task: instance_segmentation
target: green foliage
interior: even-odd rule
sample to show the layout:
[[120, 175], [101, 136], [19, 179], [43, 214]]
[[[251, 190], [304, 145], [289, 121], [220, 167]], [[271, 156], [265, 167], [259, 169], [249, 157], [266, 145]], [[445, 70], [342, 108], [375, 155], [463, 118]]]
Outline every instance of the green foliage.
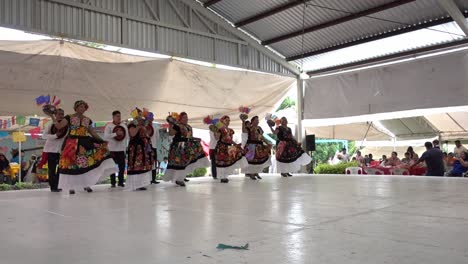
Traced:
[[345, 169], [348, 167], [357, 167], [359, 163], [355, 162], [349, 162], [345, 163], [341, 163], [334, 165], [324, 164], [320, 164], [314, 168], [314, 173], [317, 174], [345, 174]]
[[0, 184], [0, 191], [18, 190], [31, 189], [35, 189], [48, 188], [48, 184], [46, 183], [40, 184], [36, 183], [24, 182], [19, 182], [13, 185], [7, 184]]
[[8, 191], [12, 189], [12, 185], [6, 184], [0, 184], [0, 191]]
[[194, 170], [193, 173], [188, 174], [187, 177], [201, 177], [206, 175], [208, 170], [206, 169], [208, 168], [198, 168]]
[[291, 99], [288, 95], [288, 97], [286, 97], [276, 111], [277, 112], [284, 109], [290, 108], [296, 105], [296, 104], [295, 100]]
[[[313, 157], [317, 164], [326, 163], [328, 163], [329, 158], [334, 156], [336, 152], [341, 150], [341, 149], [346, 146], [342, 143], [340, 142], [327, 142], [323, 143], [317, 143], [316, 146], [316, 151], [313, 152]], [[355, 141], [348, 141], [348, 149], [347, 153], [351, 155], [352, 155], [356, 152], [358, 148], [355, 143]]]

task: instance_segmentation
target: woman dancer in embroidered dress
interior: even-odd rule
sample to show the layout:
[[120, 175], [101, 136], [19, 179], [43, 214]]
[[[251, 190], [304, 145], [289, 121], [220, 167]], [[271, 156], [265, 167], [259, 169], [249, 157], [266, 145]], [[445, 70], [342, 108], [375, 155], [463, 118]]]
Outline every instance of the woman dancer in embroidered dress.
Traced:
[[145, 120], [141, 115], [141, 111], [139, 111], [139, 116], [135, 118], [134, 122], [130, 123], [128, 126], [130, 137], [128, 148], [127, 186], [132, 190], [146, 190], [146, 186], [151, 184], [153, 164], [155, 156], [151, 144], [151, 139], [146, 128]]
[[281, 125], [276, 128], [274, 131], [271, 125], [270, 128], [274, 134], [276, 134], [279, 142], [278, 143], [276, 149], [277, 171], [284, 177], [292, 176], [291, 172], [296, 172], [300, 170], [300, 167], [309, 164], [312, 160], [310, 156], [304, 152], [300, 145], [293, 137], [291, 129], [287, 126], [288, 122], [286, 117], [281, 117]]
[[69, 190], [70, 194], [74, 194], [76, 188], [83, 188], [88, 192], [92, 192], [91, 186], [96, 184], [101, 177], [105, 177], [118, 171], [115, 163], [110, 156], [109, 150], [107, 148], [107, 143], [103, 141], [91, 127], [92, 121], [88, 117], [84, 116], [84, 112], [88, 109], [88, 104], [81, 100], [74, 103], [75, 114], [67, 115], [62, 122], [58, 122], [52, 114], [51, 117], [56, 128], [60, 129], [66, 126], [69, 126], [69, 132], [65, 139], [59, 163], [59, 188]]
[[245, 149], [246, 154], [245, 155], [249, 165], [245, 169], [246, 176], [249, 176], [252, 180], [261, 179], [259, 173], [263, 171], [263, 169], [271, 165], [270, 155], [271, 151], [271, 144], [263, 136], [263, 130], [258, 126], [259, 122], [258, 116], [254, 116], [251, 120], [250, 127], [247, 128], [248, 132], [248, 138], [247, 143]]
[[176, 119], [170, 116], [166, 119], [171, 125], [169, 129], [169, 134], [174, 137], [170, 146], [169, 157], [169, 162], [163, 180], [176, 182], [175, 183], [180, 186], [185, 186], [184, 181], [188, 173], [191, 173], [195, 168], [210, 167], [210, 162], [204, 152], [199, 138], [194, 138], [191, 126], [188, 123], [188, 115], [183, 111]]
[[233, 140], [234, 130], [229, 128], [230, 120], [229, 116], [223, 116], [219, 121], [224, 125], [219, 128], [215, 136], [218, 140], [216, 147], [215, 153], [216, 157], [216, 164], [217, 174], [220, 179], [221, 183], [229, 183], [228, 176], [231, 174], [237, 169], [242, 168], [248, 165], [247, 161], [242, 153], [244, 152], [240, 144], [236, 144]]

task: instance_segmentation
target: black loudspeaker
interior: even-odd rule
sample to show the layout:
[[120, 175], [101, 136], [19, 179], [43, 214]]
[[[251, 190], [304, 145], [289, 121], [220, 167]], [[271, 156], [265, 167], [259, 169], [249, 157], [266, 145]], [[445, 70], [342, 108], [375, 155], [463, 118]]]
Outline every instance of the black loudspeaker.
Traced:
[[315, 151], [315, 135], [306, 135], [306, 151]]

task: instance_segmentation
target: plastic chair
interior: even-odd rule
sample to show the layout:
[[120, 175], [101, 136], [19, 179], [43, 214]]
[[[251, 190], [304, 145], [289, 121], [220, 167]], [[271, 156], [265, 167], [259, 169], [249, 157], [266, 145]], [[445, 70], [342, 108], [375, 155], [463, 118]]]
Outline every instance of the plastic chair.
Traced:
[[402, 175], [409, 176], [410, 174], [408, 169], [402, 168], [395, 168], [391, 170], [391, 175]]
[[386, 174], [381, 170], [376, 168], [366, 168], [365, 170], [366, 174], [373, 175], [382, 175]]
[[348, 169], [347, 167], [345, 171], [346, 173], [347, 174], [356, 174], [360, 175], [363, 174], [362, 168], [358, 167], [348, 167]]

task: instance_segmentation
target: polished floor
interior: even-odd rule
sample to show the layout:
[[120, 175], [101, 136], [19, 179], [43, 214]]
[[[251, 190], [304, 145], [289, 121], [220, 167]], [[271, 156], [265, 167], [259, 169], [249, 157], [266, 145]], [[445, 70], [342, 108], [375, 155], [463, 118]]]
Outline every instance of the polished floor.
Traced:
[[[358, 176], [314, 176], [302, 175], [289, 178], [265, 176], [263, 180], [256, 182], [244, 177], [231, 177], [230, 184], [222, 184], [207, 178], [193, 180], [184, 188], [165, 183], [151, 187], [148, 191], [132, 192], [100, 186], [91, 194], [80, 192], [73, 196], [63, 193], [51, 193], [45, 190], [8, 192], [0, 192], [0, 264], [93, 263], [130, 263], [135, 264], [162, 263], [360, 263], [430, 264], [468, 263], [468, 179], [425, 177]], [[241, 246], [249, 242], [249, 250], [216, 250], [217, 243]]]

